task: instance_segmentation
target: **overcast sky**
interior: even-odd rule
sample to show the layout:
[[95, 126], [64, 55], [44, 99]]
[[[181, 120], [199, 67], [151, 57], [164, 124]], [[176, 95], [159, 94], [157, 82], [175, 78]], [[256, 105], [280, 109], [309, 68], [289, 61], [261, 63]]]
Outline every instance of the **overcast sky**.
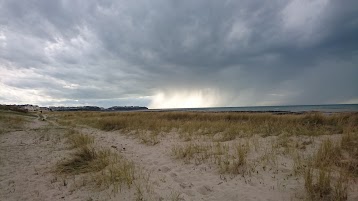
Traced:
[[123, 0], [81, 0], [54, 1], [44, 0], [0, 0], [0, 104], [19, 104], [30, 103], [44, 106], [55, 105], [96, 105], [106, 107], [114, 105], [138, 105], [153, 108], [228, 106], [311, 104], [346, 103], [358, 103], [358, 0], [339, 0], [273, 0], [269, 1], [253, 0], [140, 0], [133, 1]]

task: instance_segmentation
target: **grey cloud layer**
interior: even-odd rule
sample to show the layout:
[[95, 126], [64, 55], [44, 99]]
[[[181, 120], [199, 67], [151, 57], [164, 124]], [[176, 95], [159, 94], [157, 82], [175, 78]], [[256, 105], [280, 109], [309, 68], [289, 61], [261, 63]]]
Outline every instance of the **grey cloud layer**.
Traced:
[[344, 2], [323, 0], [307, 1], [255, 1], [251, 0], [233, 1], [193, 1], [189, 0], [177, 1], [151, 0], [127, 1], [0, 1], [0, 65], [6, 69], [31, 69], [36, 76], [18, 78], [14, 76], [11, 80], [0, 78], [2, 84], [19, 89], [39, 89], [43, 93], [56, 99], [79, 100], [85, 103], [108, 105], [123, 98], [132, 103], [149, 104], [152, 96], [160, 92], [169, 95], [175, 91], [215, 90], [215, 96], [221, 96], [215, 104], [223, 106], [267, 104], [306, 104], [347, 102], [358, 99], [358, 36], [358, 1], [348, 0]]

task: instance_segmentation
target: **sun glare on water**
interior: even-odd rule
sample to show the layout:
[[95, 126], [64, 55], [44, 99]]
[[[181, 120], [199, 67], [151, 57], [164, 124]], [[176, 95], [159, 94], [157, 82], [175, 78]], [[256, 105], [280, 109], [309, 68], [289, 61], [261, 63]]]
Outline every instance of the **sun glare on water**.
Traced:
[[213, 94], [209, 94], [206, 92], [200, 91], [197, 91], [193, 92], [188, 92], [166, 93], [162, 93], [164, 92], [159, 93], [153, 97], [151, 104], [148, 106], [151, 108], [191, 108], [206, 107], [210, 107], [214, 106], [216, 102], [216, 98]]

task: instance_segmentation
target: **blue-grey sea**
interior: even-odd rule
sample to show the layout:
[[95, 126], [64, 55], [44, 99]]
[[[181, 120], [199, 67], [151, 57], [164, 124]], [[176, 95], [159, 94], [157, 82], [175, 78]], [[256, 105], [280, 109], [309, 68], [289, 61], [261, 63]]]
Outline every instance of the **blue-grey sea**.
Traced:
[[169, 109], [165, 109], [163, 110], [174, 111], [199, 111], [222, 112], [237, 111], [239, 112], [241, 111], [246, 112], [244, 111], [251, 112], [263, 112], [267, 111], [286, 112], [303, 112], [316, 111], [329, 113], [340, 112], [358, 112], [358, 104], [331, 104], [329, 105], [300, 105], [278, 106], [263, 106], [241, 107], [220, 107], [198, 108], [191, 108]]

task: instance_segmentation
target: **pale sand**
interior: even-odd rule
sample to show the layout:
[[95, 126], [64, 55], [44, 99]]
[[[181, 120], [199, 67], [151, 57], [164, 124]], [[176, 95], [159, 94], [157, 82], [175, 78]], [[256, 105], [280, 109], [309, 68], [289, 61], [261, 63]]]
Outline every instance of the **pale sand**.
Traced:
[[[250, 174], [244, 177], [240, 175], [220, 175], [215, 164], [209, 162], [197, 165], [191, 163], [187, 164], [182, 161], [173, 157], [171, 153], [172, 146], [182, 142], [174, 132], [162, 138], [159, 144], [152, 146], [142, 144], [139, 140], [126, 135], [122, 135], [119, 131], [107, 132], [85, 127], [77, 127], [81, 132], [95, 137], [95, 147], [100, 148], [108, 148], [123, 155], [145, 171], [150, 174], [150, 183], [153, 191], [147, 195], [150, 200], [170, 200], [175, 193], [180, 193], [180, 200], [292, 200], [304, 200], [306, 195], [302, 176], [292, 176], [292, 162], [281, 154], [278, 155], [276, 168], [270, 168]], [[42, 121], [33, 119], [24, 130], [11, 132], [0, 135], [0, 200], [135, 200], [135, 193], [134, 188], [124, 189], [116, 194], [111, 193], [111, 189], [98, 189], [84, 180], [91, 177], [86, 175], [75, 176], [70, 178], [58, 175], [52, 171], [57, 163], [67, 156], [71, 151], [66, 148], [64, 133], [67, 129], [48, 121]], [[352, 183], [349, 188], [349, 200], [358, 200], [358, 183]], [[258, 152], [263, 152], [270, 145], [269, 141], [276, 137], [258, 138], [260, 146]], [[316, 139], [312, 145], [307, 145], [307, 150], [316, 148], [320, 142]], [[300, 141], [304, 142], [309, 138], [301, 137]], [[200, 142], [206, 139], [199, 139]], [[328, 136], [334, 138], [338, 136]]]

